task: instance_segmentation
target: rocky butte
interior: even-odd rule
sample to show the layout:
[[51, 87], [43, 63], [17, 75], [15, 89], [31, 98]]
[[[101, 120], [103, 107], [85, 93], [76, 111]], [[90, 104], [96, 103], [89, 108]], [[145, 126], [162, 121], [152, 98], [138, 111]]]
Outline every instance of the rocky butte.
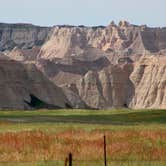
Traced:
[[119, 26], [112, 22], [107, 26], [85, 27], [87, 26], [72, 26], [68, 25], [49, 27], [41, 27], [28, 24], [0, 24], [0, 109], [30, 109], [47, 108], [51, 109], [62, 108], [91, 108], [96, 109], [127, 108], [138, 109], [149, 108], [166, 109], [166, 28], [150, 28], [145, 25], [139, 26], [130, 24], [126, 21], [120, 21]]

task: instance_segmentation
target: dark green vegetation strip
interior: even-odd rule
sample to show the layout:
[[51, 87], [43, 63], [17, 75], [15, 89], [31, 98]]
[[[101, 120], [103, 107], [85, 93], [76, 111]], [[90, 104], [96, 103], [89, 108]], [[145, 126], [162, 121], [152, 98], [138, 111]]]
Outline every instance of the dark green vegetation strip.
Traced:
[[149, 124], [166, 124], [166, 110], [139, 110], [135, 111], [129, 110], [118, 110], [106, 111], [82, 110], [55, 110], [53, 111], [41, 110], [39, 111], [0, 111], [0, 121], [7, 121], [23, 123], [48, 122], [57, 123], [61, 122], [62, 123], [78, 123], [95, 124], [99, 124], [118, 125], [128, 125]]

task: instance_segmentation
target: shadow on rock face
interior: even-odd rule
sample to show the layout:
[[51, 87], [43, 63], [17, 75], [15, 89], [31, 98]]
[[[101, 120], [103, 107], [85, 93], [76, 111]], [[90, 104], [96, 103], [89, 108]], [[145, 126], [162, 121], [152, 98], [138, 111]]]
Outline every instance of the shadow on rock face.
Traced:
[[[32, 94], [30, 94], [31, 101], [30, 102], [26, 101], [23, 101], [31, 107], [31, 108], [38, 109], [46, 108], [47, 109], [63, 109], [61, 107], [53, 105], [54, 104], [49, 104], [41, 100]], [[68, 104], [66, 104], [66, 108], [73, 108]]]

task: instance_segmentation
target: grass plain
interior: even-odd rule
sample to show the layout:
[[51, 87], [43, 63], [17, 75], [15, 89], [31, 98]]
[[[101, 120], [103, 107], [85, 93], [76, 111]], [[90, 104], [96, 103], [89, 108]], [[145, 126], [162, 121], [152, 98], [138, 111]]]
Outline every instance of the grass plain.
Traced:
[[108, 165], [113, 166], [117, 165], [124, 166], [162, 166], [166, 165], [166, 110], [111, 110], [107, 111], [103, 110], [98, 111], [94, 110], [40, 110], [36, 111], [0, 111], [0, 166], [4, 165], [7, 166], [53, 166], [63, 166], [65, 158], [69, 152], [73, 153], [74, 162], [73, 165], [80, 166], [103, 166], [103, 135], [106, 135], [107, 141], [107, 153]]

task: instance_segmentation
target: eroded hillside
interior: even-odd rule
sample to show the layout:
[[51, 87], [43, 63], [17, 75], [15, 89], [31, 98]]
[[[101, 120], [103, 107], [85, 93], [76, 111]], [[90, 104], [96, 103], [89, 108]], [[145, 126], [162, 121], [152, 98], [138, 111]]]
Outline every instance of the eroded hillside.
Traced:
[[0, 104], [0, 108], [27, 109], [32, 108], [27, 104], [33, 96], [46, 103], [45, 107], [50, 107], [46, 104], [62, 107], [83, 108], [109, 109], [113, 107], [146, 108], [166, 108], [166, 52], [166, 28], [150, 28], [144, 25], [140, 26], [133, 25], [125, 21], [121, 21], [118, 26], [113, 22], [107, 26], [90, 27], [80, 26], [66, 26], [42, 27], [26, 24], [0, 24], [0, 48], [1, 52], [0, 57], [1, 86], [2, 92], [7, 96], [1, 96]]

